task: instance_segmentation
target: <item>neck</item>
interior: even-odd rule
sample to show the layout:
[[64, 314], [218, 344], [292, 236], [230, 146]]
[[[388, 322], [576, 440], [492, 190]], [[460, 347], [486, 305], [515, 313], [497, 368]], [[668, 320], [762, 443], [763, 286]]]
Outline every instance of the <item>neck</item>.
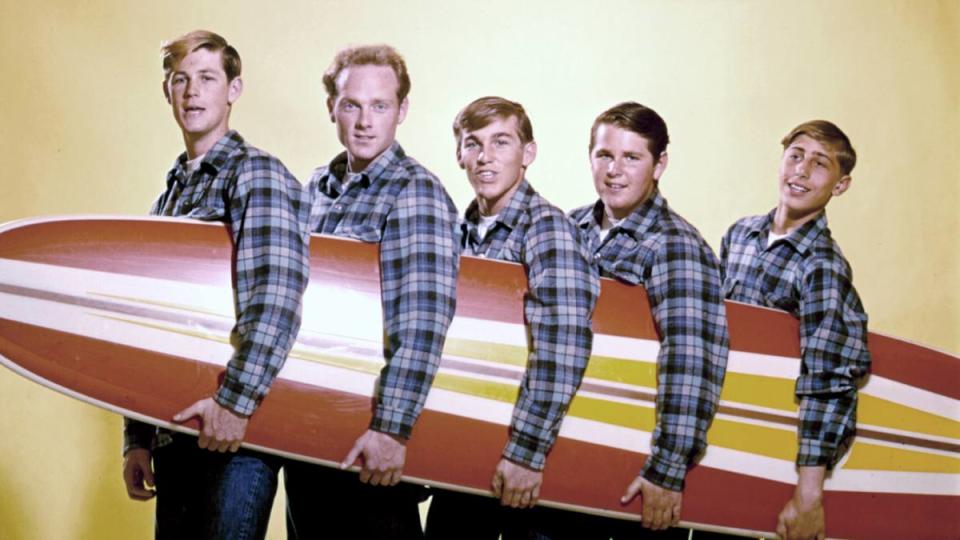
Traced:
[[210, 132], [200, 136], [193, 137], [185, 133], [183, 136], [188, 159], [192, 159], [205, 154], [230, 130], [224, 126], [224, 128]]
[[805, 213], [798, 213], [792, 211], [781, 203], [777, 208], [773, 218], [771, 229], [774, 234], [781, 235], [786, 235], [819, 216], [823, 209]]

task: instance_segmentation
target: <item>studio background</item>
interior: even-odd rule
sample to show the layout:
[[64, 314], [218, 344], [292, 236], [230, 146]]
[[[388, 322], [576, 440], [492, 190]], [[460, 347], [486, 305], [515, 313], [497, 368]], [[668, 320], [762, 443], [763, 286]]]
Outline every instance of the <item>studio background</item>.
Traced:
[[[325, 109], [321, 75], [337, 49], [349, 43], [392, 43], [406, 58], [412, 79], [409, 115], [397, 134], [406, 151], [439, 175], [461, 210], [472, 193], [456, 162], [450, 123], [458, 110], [477, 96], [499, 95], [524, 103], [532, 120], [540, 152], [527, 177], [553, 203], [567, 210], [594, 200], [587, 153], [589, 127], [596, 114], [619, 101], [634, 100], [651, 106], [665, 118], [671, 134], [670, 161], [660, 188], [675, 210], [696, 225], [715, 249], [728, 225], [741, 216], [768, 212], [776, 200], [781, 137], [796, 124], [814, 118], [831, 119], [849, 134], [859, 156], [851, 190], [829, 205], [830, 227], [853, 267], [855, 282], [870, 316], [870, 329], [955, 352], [960, 351], [960, 262], [958, 208], [960, 176], [960, 2], [858, 0], [789, 2], [757, 1], [486, 2], [284, 1], [269, 7], [259, 2], [171, 1], [162, 3], [114, 0], [22, 2], [6, 0], [0, 6], [0, 222], [41, 215], [102, 213], [143, 215], [163, 187], [164, 175], [184, 144], [161, 91], [160, 42], [194, 29], [206, 28], [224, 35], [242, 54], [245, 88], [230, 122], [250, 142], [280, 157], [301, 181], [341, 149]], [[39, 387], [0, 369], [0, 521], [5, 539], [109, 539], [152, 538], [152, 504], [128, 501], [121, 477], [121, 418]], [[269, 538], [284, 538], [279, 496]]]

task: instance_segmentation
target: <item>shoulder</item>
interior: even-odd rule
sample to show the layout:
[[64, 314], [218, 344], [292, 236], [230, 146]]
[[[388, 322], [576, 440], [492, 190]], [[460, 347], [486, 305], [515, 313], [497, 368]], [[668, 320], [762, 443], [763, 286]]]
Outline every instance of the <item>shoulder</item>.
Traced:
[[852, 268], [834, 239], [828, 234], [823, 235], [812, 247], [804, 265], [804, 276], [807, 277], [814, 274], [828, 274], [844, 281], [852, 281]]
[[398, 183], [399, 192], [398, 198], [411, 204], [435, 204], [446, 206], [450, 211], [457, 212], [453, 202], [443, 185], [437, 176], [410, 156], [404, 156], [391, 165], [387, 172], [386, 181]]
[[592, 211], [595, 205], [593, 204], [588, 204], [571, 210], [568, 214], [569, 217], [573, 222], [578, 223], [585, 217], [589, 215]]
[[279, 158], [265, 151], [244, 142], [235, 152], [237, 156], [237, 173], [238, 183], [250, 182], [255, 183], [280, 183], [290, 187], [301, 188], [300, 184]]
[[713, 252], [697, 228], [671, 209], [666, 208], [657, 224], [656, 229], [660, 237], [659, 243], [660, 249], [672, 254], [677, 252], [707, 254], [713, 257]]

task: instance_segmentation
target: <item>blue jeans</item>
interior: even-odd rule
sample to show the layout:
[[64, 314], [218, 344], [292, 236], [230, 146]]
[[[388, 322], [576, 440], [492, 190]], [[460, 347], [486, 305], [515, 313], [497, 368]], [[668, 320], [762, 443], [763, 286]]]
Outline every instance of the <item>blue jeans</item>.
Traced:
[[197, 437], [175, 433], [173, 443], [154, 450], [153, 459], [157, 492], [155, 537], [159, 540], [176, 539], [188, 539], [259, 540], [265, 537], [272, 504], [278, 484], [278, 473], [282, 462], [281, 458], [243, 449], [235, 453], [212, 452], [197, 447]]
[[360, 482], [358, 473], [296, 461], [289, 461], [284, 464], [284, 476], [287, 501], [287, 540], [339, 539], [416, 540], [423, 536], [418, 506], [425, 494], [425, 488], [404, 482], [392, 487], [373, 486]]

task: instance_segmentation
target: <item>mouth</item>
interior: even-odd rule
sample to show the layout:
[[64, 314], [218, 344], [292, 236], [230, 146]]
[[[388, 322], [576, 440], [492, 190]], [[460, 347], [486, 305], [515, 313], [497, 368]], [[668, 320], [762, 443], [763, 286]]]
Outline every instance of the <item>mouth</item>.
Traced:
[[605, 185], [608, 190], [616, 193], [626, 189], [627, 185], [626, 184], [618, 183], [606, 182]]
[[801, 194], [806, 193], [810, 191], [810, 189], [798, 184], [791, 182], [787, 182], [786, 184], [789, 190], [793, 193]]
[[494, 179], [497, 174], [495, 171], [487, 170], [480, 170], [474, 175], [479, 179], [488, 181]]
[[183, 107], [184, 113], [188, 116], [195, 116], [200, 114], [205, 111], [205, 108], [192, 105]]

